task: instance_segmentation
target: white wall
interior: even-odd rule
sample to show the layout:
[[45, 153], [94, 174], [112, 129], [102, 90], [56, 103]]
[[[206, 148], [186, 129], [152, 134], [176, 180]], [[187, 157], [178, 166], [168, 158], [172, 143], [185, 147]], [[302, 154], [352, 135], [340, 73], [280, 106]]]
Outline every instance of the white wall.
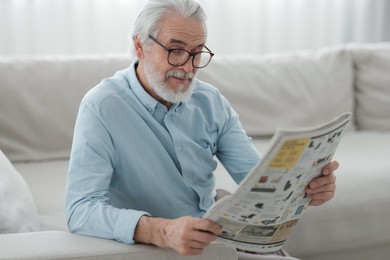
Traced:
[[[207, 45], [217, 54], [237, 53], [244, 54], [254, 54], [277, 51], [300, 49], [309, 49], [346, 42], [371, 42], [390, 41], [390, 0], [201, 0], [209, 16], [209, 37]], [[128, 36], [132, 23], [145, 0], [0, 0], [0, 55], [62, 54], [91, 53], [128, 52]]]

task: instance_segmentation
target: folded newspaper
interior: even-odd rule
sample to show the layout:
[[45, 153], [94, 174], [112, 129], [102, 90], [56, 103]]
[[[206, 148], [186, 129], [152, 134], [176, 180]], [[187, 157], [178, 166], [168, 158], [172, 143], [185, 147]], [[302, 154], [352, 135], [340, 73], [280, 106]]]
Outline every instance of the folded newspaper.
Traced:
[[321, 170], [332, 158], [344, 132], [352, 117], [352, 113], [345, 113], [332, 121], [320, 126], [308, 129], [292, 130], [284, 130], [278, 129], [271, 140], [268, 152], [264, 154], [262, 160], [252, 169], [233, 194], [225, 197], [217, 202], [203, 217], [222, 225], [222, 232], [217, 239], [232, 245], [239, 249], [256, 252], [267, 252], [277, 250], [281, 248], [309, 204], [310, 200], [305, 193], [305, 188], [312, 179], [321, 175]]

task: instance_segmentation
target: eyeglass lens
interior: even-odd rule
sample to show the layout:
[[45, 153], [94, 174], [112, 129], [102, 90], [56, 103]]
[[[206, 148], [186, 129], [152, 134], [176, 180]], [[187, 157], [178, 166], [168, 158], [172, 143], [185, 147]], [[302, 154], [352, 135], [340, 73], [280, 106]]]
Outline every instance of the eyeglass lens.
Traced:
[[201, 68], [206, 66], [210, 62], [212, 55], [208, 52], [199, 52], [195, 54], [191, 55], [188, 51], [177, 49], [179, 50], [171, 50], [168, 56], [168, 61], [171, 65], [176, 66], [180, 66], [186, 63], [191, 56], [193, 56], [192, 63], [194, 67]]

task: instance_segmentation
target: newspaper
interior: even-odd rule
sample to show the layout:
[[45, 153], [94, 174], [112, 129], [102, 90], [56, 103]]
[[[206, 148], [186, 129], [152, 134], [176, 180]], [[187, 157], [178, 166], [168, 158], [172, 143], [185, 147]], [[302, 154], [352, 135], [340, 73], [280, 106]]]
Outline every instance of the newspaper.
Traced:
[[310, 202], [309, 198], [305, 196], [305, 189], [310, 181], [314, 178], [321, 175], [322, 168], [331, 161], [342, 136], [352, 117], [352, 113], [345, 113], [332, 121], [314, 128], [295, 130], [277, 130], [271, 141], [268, 151], [242, 182], [234, 193], [218, 201], [203, 217], [222, 225], [222, 232], [217, 239], [232, 245], [239, 249], [256, 252], [268, 252], [280, 249], [290, 234]]

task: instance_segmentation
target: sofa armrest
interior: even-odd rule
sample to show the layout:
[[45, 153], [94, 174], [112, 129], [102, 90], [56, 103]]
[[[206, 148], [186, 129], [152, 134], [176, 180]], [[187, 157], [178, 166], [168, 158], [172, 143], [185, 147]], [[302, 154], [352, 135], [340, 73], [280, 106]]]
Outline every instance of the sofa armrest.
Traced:
[[38, 259], [60, 259], [97, 260], [103, 259], [122, 260], [132, 259], [151, 260], [178, 260], [183, 259], [201, 260], [218, 259], [222, 260], [237, 259], [237, 254], [234, 248], [218, 243], [213, 243], [205, 249], [202, 255], [189, 257], [182, 256], [173, 250], [165, 248], [159, 248], [154, 246], [137, 244], [138, 245], [128, 245], [114, 241], [78, 235], [63, 231], [44, 231], [40, 232], [9, 234], [4, 234], [0, 235], [0, 259], [27, 259], [31, 260]]

